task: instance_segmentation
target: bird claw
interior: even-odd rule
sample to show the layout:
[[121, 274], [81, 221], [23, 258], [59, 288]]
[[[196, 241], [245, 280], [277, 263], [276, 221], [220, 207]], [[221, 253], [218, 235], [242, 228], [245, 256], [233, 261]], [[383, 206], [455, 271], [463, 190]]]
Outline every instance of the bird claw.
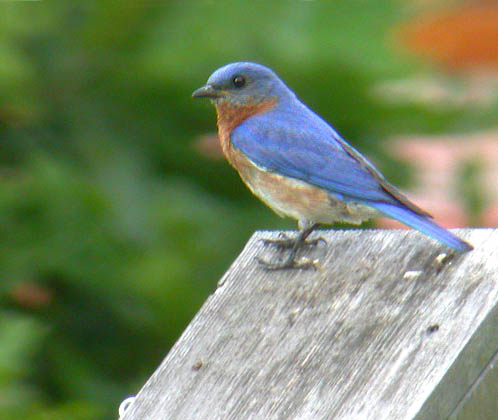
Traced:
[[287, 235], [283, 233], [281, 233], [279, 239], [262, 239], [263, 242], [265, 246], [270, 245], [275, 246], [282, 249], [289, 249], [294, 247], [296, 243], [296, 239], [295, 238], [291, 238]]
[[317, 239], [306, 241], [305, 242], [306, 245], [314, 247], [318, 246], [320, 242], [323, 242], [324, 246], [327, 246], [328, 243], [326, 239], [322, 237], [318, 237]]
[[[279, 239], [262, 239], [264, 245], [271, 245], [281, 249], [292, 249], [296, 244], [299, 238], [291, 238], [287, 235], [283, 233], [280, 234], [281, 238]], [[316, 247], [321, 241], [327, 246], [327, 241], [323, 237], [319, 237], [319, 238], [311, 240], [306, 240], [301, 242], [300, 246]]]

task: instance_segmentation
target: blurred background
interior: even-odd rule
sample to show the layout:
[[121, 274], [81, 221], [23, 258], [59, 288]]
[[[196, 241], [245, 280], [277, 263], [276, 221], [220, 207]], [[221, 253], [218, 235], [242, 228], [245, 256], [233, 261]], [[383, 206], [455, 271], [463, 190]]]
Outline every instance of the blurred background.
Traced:
[[[213, 70], [229, 62], [247, 60], [260, 62], [274, 69], [305, 103], [334, 124], [341, 134], [375, 162], [386, 175], [446, 226], [498, 226], [498, 6], [496, 2], [434, 0], [274, 1], [225, 1], [108, 0], [72, 2], [58, 1], [0, 2], [0, 419], [116, 419], [118, 404], [128, 395], [136, 393], [151, 374], [256, 229], [295, 229], [294, 221], [280, 219], [253, 197], [221, 156], [216, 139], [214, 110], [207, 101], [192, 101], [191, 92], [204, 83]], [[376, 226], [394, 226], [382, 219]]]

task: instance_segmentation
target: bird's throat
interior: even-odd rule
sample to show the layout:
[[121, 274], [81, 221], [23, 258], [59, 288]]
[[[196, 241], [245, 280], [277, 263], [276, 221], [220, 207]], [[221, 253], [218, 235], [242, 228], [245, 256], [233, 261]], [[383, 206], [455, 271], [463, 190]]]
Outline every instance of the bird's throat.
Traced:
[[229, 135], [231, 131], [248, 118], [254, 115], [269, 111], [271, 109], [275, 106], [276, 98], [272, 98], [269, 100], [264, 102], [260, 102], [252, 104], [236, 104], [226, 101], [217, 101], [215, 105], [217, 113], [217, 121], [220, 136], [221, 138], [222, 132]]

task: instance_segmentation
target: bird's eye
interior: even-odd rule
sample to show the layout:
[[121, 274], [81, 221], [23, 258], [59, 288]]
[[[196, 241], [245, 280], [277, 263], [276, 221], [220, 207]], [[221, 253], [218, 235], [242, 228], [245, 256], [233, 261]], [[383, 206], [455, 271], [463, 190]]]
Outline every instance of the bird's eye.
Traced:
[[236, 89], [237, 88], [241, 88], [245, 85], [246, 81], [244, 76], [240, 75], [236, 75], [232, 77], [232, 82]]

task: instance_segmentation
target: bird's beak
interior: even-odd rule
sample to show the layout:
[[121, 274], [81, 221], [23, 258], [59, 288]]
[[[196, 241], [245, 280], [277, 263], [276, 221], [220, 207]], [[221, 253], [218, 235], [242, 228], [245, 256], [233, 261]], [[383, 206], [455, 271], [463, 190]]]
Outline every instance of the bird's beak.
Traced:
[[211, 85], [210, 86], [209, 84], [199, 88], [192, 93], [192, 97], [195, 98], [216, 98], [222, 96], [223, 92], [220, 91], [216, 89]]

